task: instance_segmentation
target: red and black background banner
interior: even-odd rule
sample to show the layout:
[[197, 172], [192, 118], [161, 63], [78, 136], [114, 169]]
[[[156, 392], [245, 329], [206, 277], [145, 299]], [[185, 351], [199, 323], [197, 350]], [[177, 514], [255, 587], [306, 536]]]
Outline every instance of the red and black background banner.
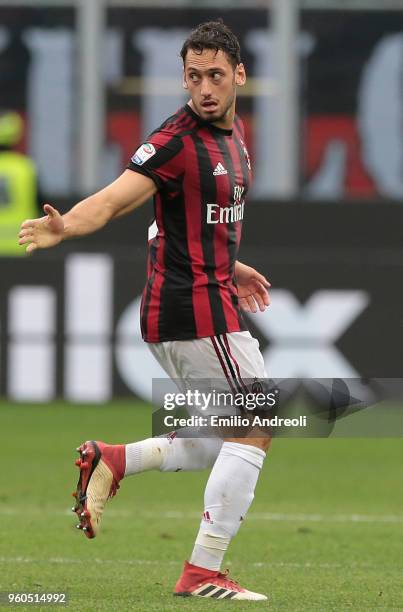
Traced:
[[[400, 13], [392, 10], [362, 11], [302, 10], [300, 20], [300, 36], [297, 42], [300, 58], [300, 193], [306, 199], [399, 198], [403, 193], [403, 146], [397, 137], [403, 113], [403, 96], [400, 84], [403, 56], [403, 19]], [[159, 75], [155, 65], [164, 61], [167, 54], [180, 70], [179, 43], [192, 26], [204, 20], [223, 17], [239, 36], [249, 77], [260, 78], [270, 62], [270, 46], [266, 49], [261, 38], [270, 25], [269, 12], [262, 9], [243, 9], [223, 10], [186, 8], [165, 10], [115, 7], [107, 10], [108, 33], [105, 51], [105, 84], [107, 100], [106, 134], [108, 146], [114, 149], [116, 157], [115, 167], [122, 169], [149, 127], [142, 108], [144, 101], [139, 77]], [[0, 8], [0, 77], [1, 107], [16, 108], [26, 116], [31, 152], [37, 158], [46, 192], [67, 196], [74, 191], [74, 158], [70, 173], [58, 184], [46, 177], [46, 143], [41, 135], [47, 128], [40, 123], [41, 108], [58, 104], [56, 80], [64, 89], [59, 114], [60, 125], [74, 118], [77, 86], [77, 47], [75, 37], [76, 16], [73, 8]], [[258, 109], [252, 90], [251, 95], [239, 97], [239, 111], [246, 124], [247, 138], [252, 154], [256, 152], [259, 127], [265, 120], [264, 111]], [[60, 148], [74, 148], [74, 128], [69, 127], [58, 138]], [[44, 57], [53, 55], [53, 63], [40, 68]], [[27, 149], [27, 137], [20, 148]], [[35, 79], [44, 81], [35, 88]], [[52, 69], [60, 76], [52, 76]]]

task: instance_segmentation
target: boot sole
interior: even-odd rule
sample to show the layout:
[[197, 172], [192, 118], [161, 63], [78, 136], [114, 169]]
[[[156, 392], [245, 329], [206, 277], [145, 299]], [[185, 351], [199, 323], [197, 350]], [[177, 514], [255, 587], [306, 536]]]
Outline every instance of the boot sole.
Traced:
[[76, 501], [75, 505], [71, 510], [77, 514], [79, 522], [76, 526], [78, 530], [82, 530], [88, 539], [92, 539], [96, 536], [91, 521], [91, 515], [86, 506], [87, 495], [86, 494], [88, 484], [94, 471], [98, 464], [101, 457], [101, 452], [95, 441], [87, 441], [76, 449], [80, 456], [74, 463], [79, 468], [80, 472], [76, 490], [72, 494]]

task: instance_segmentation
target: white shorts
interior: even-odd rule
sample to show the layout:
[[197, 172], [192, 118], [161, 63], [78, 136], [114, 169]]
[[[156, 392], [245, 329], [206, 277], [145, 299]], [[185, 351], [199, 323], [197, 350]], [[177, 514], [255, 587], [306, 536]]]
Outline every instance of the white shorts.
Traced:
[[[214, 383], [213, 387], [219, 391], [238, 393], [243, 393], [253, 380], [267, 378], [263, 357], [259, 347], [259, 343], [248, 331], [231, 333], [191, 340], [177, 341], [167, 341], [159, 343], [148, 343], [150, 350], [161, 366], [174, 382], [181, 392], [191, 389], [199, 388], [198, 383], [209, 381]], [[223, 413], [227, 411], [219, 410]]]
[[241, 384], [243, 379], [266, 378], [266, 374], [264, 362], [259, 346], [259, 342], [248, 331], [224, 334], [219, 336], [188, 340], [167, 341], [159, 343], [147, 343], [154, 356], [171, 379], [189, 381], [197, 379], [225, 379], [230, 389]]

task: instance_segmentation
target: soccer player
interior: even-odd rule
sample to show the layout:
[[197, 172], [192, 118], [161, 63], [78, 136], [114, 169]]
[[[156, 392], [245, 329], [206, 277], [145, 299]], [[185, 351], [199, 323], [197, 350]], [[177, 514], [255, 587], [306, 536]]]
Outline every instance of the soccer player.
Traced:
[[[132, 211], [154, 196], [155, 221], [149, 231], [148, 278], [142, 299], [141, 324], [143, 337], [155, 357], [171, 378], [183, 381], [185, 385], [199, 379], [224, 379], [230, 390], [242, 388], [244, 379], [265, 378], [265, 369], [258, 342], [249, 334], [240, 310], [263, 311], [269, 304], [269, 283], [263, 275], [237, 260], [245, 201], [251, 178], [251, 166], [241, 120], [235, 115], [236, 89], [245, 84], [246, 77], [237, 37], [220, 21], [203, 23], [192, 31], [181, 50], [183, 62], [183, 85], [190, 95], [189, 102], [154, 131], [133, 156], [127, 168], [116, 181], [77, 204], [62, 217], [49, 203], [44, 206], [45, 216], [22, 223], [19, 243], [27, 245], [27, 252], [54, 246], [63, 240], [88, 234], [97, 230], [114, 218]], [[241, 600], [265, 600], [267, 596], [247, 590], [220, 571], [225, 552], [249, 509], [270, 440], [268, 436], [218, 439], [187, 438], [171, 435], [123, 445], [112, 445], [88, 440], [79, 447], [80, 458], [76, 462], [80, 470], [74, 510], [87, 537], [96, 537], [106, 501], [114, 495], [123, 477], [148, 470], [173, 471], [198, 470], [213, 466], [205, 491], [203, 516], [192, 554], [175, 588], [175, 595]]]

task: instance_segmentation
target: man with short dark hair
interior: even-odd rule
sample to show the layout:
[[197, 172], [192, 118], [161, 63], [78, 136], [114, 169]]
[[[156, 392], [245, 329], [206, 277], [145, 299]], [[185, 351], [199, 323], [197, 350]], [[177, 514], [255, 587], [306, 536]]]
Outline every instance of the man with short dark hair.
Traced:
[[[19, 244], [28, 244], [27, 251], [52, 246], [67, 238], [81, 236], [97, 230], [113, 218], [130, 212], [154, 195], [155, 220], [149, 231], [148, 279], [143, 295], [141, 314], [142, 334], [151, 351], [170, 377], [180, 382], [184, 389], [201, 379], [222, 379], [229, 391], [245, 390], [245, 380], [265, 378], [265, 367], [258, 343], [247, 330], [240, 310], [263, 311], [269, 305], [268, 282], [260, 273], [236, 260], [240, 240], [245, 201], [251, 178], [251, 167], [241, 120], [235, 115], [236, 89], [245, 84], [246, 77], [237, 38], [221, 21], [201, 24], [190, 34], [181, 51], [184, 66], [183, 85], [190, 95], [190, 101], [160, 126], [134, 154], [126, 170], [114, 183], [79, 203], [62, 217], [51, 205], [45, 205], [45, 218], [23, 222]], [[206, 488], [204, 512], [194, 549], [175, 588], [176, 595], [239, 600], [265, 600], [266, 596], [248, 591], [220, 571], [223, 556], [249, 508], [270, 441], [269, 437], [220, 438], [182, 438], [173, 434], [125, 445], [110, 445], [100, 442], [87, 441], [79, 447], [80, 458], [77, 462], [80, 472], [74, 510], [87, 537], [96, 537], [107, 498], [114, 495], [123, 477], [148, 470], [173, 471], [198, 470], [213, 466]]]

